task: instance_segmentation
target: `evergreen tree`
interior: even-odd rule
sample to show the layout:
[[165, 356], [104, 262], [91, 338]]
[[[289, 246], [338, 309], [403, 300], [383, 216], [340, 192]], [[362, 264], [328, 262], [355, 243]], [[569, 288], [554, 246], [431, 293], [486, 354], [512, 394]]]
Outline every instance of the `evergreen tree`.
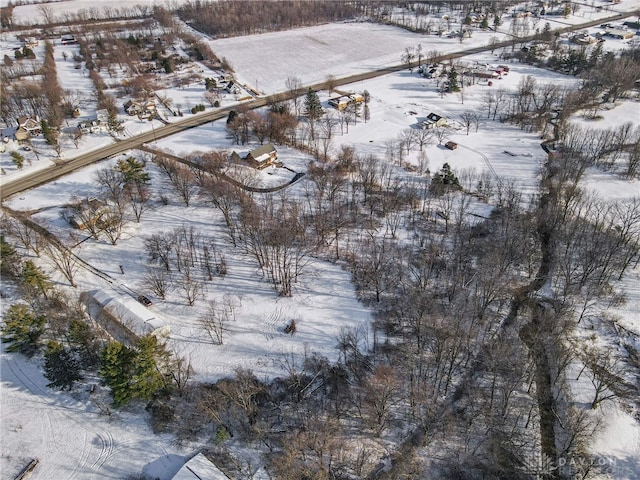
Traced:
[[431, 193], [437, 196], [442, 195], [448, 191], [453, 191], [461, 189], [458, 178], [452, 170], [449, 164], [445, 163], [442, 168], [441, 171], [433, 176], [429, 189]]
[[87, 368], [93, 367], [99, 364], [100, 359], [98, 343], [98, 339], [91, 327], [86, 323], [78, 319], [74, 319], [70, 322], [67, 334], [67, 339], [73, 351], [80, 356], [82, 363]]
[[107, 345], [102, 353], [100, 374], [106, 384], [111, 390], [114, 406], [118, 407], [129, 402], [133, 397], [130, 385], [130, 375], [135, 359], [135, 351], [118, 341], [111, 341]]
[[35, 265], [32, 260], [27, 260], [24, 264], [22, 270], [22, 280], [24, 285], [39, 294], [41, 294], [47, 297], [47, 292], [52, 288], [52, 284], [49, 279], [48, 275], [43, 272], [41, 268]]
[[22, 169], [24, 165], [24, 159], [23, 155], [16, 151], [12, 151], [10, 155], [12, 159], [12, 160], [18, 169]]
[[16, 277], [20, 271], [20, 258], [15, 249], [10, 243], [6, 242], [4, 235], [0, 235], [0, 275], [5, 276]]
[[456, 67], [451, 67], [451, 68], [448, 75], [449, 86], [449, 90], [452, 92], [457, 92], [461, 89], [460, 88], [458, 84], [458, 74], [455, 68]]
[[165, 71], [165, 73], [172, 73], [174, 70], [174, 66], [173, 61], [171, 57], [167, 57], [162, 60], [162, 65]]
[[312, 120], [316, 120], [321, 117], [323, 113], [321, 103], [318, 96], [316, 92], [309, 88], [304, 101], [304, 111], [307, 116]]
[[107, 128], [111, 135], [116, 135], [124, 132], [124, 127], [120, 121], [119, 121], [117, 113], [113, 112], [109, 112], [107, 120]]
[[216, 89], [217, 85], [217, 83], [215, 79], [211, 78], [205, 78], [205, 87], [207, 91], [212, 91]]
[[132, 157], [129, 157], [118, 161], [115, 168], [122, 176], [124, 184], [129, 184], [133, 183], [138, 184], [146, 184], [150, 181], [150, 177], [146, 169], [145, 163]]
[[165, 380], [158, 367], [162, 364], [166, 353], [162, 345], [158, 344], [156, 336], [148, 335], [139, 340], [136, 344], [136, 356], [131, 375], [131, 387], [133, 391], [133, 397], [148, 400], [157, 392], [165, 386]]
[[71, 351], [64, 347], [62, 343], [54, 341], [48, 341], [45, 353], [45, 376], [50, 382], [47, 386], [70, 390], [75, 382], [82, 379], [79, 362]]
[[480, 26], [482, 30], [487, 30], [489, 27], [488, 17], [489, 16], [485, 15], [482, 20]]
[[102, 354], [100, 373], [106, 385], [111, 388], [114, 406], [119, 407], [134, 399], [149, 400], [155, 394], [166, 386], [165, 378], [161, 371], [160, 366], [167, 364], [169, 355], [164, 346], [158, 343], [156, 337], [149, 335], [139, 339], [134, 348], [130, 348], [119, 342], [113, 341], [106, 346]]
[[19, 352], [29, 356], [33, 355], [38, 349], [38, 342], [44, 330], [45, 322], [45, 317], [41, 315], [37, 315], [24, 304], [13, 304], [7, 311], [4, 318], [5, 323], [1, 333], [1, 339], [3, 343], [12, 343], [6, 350], [10, 352]]
[[57, 129], [52, 127], [49, 122], [44, 119], [40, 121], [41, 129], [43, 137], [48, 145], [56, 145], [57, 143], [58, 132]]

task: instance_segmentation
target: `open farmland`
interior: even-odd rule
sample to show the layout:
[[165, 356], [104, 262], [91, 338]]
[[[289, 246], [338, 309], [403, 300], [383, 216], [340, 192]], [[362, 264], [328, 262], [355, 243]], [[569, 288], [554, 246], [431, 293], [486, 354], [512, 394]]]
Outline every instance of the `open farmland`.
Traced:
[[[461, 44], [458, 40], [434, 35], [417, 35], [400, 28], [364, 22], [325, 25], [271, 33], [210, 41], [211, 46], [218, 55], [227, 59], [240, 79], [267, 94], [285, 90], [285, 82], [288, 77], [297, 77], [306, 85], [325, 81], [328, 76], [339, 77], [361, 73], [401, 63], [402, 54], [406, 47], [416, 48], [421, 43], [425, 60], [433, 51], [442, 54], [473, 46], [487, 44], [495, 32], [477, 32], [472, 39], [467, 39]], [[284, 55], [288, 59], [284, 62], [276, 61]]]

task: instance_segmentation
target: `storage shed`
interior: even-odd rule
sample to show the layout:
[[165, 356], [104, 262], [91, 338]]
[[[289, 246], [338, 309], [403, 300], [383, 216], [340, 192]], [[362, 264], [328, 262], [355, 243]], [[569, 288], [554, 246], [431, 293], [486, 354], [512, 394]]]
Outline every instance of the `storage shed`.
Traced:
[[80, 297], [81, 301], [86, 305], [90, 315], [111, 335], [118, 340], [131, 343], [143, 336], [153, 335], [159, 338], [168, 336], [170, 332], [170, 327], [152, 311], [141, 304], [133, 298], [104, 290], [100, 289], [83, 292]]

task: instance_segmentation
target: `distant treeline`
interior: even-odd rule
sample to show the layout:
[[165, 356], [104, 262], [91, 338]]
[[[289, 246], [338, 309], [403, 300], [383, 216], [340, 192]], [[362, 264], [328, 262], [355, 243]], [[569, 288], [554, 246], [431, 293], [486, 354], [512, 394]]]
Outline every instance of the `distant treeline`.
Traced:
[[213, 3], [205, 3], [198, 1], [187, 2], [179, 10], [179, 15], [193, 27], [209, 35], [220, 37], [244, 35], [283, 30], [354, 18], [362, 11], [359, 2], [335, 1], [330, 2], [301, 0], [271, 2], [257, 1], [243, 1], [224, 0]]

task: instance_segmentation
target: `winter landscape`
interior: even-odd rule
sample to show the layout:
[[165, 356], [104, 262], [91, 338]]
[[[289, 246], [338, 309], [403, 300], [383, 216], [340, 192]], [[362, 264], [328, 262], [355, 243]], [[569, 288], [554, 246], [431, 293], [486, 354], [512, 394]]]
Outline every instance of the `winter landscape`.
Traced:
[[0, 477], [15, 479], [499, 479], [636, 479], [640, 474], [640, 15], [635, 2], [321, 2], [305, 1], [119, 2], [3, 2], [1, 9], [0, 187], [2, 192], [0, 407]]

